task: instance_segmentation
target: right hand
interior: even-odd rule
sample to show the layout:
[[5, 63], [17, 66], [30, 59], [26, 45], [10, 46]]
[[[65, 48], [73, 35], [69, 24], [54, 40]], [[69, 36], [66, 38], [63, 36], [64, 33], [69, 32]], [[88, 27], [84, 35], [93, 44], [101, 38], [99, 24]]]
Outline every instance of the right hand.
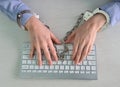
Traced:
[[52, 63], [51, 54], [56, 62], [57, 60], [58, 62], [58, 57], [56, 51], [54, 47], [53, 42], [57, 44], [60, 44], [61, 43], [59, 39], [57, 39], [51, 31], [45, 26], [44, 25], [43, 23], [38, 20], [38, 19], [33, 16], [34, 17], [31, 17], [28, 21], [25, 26], [28, 31], [30, 35], [31, 41], [31, 45], [30, 58], [32, 58], [35, 50], [36, 50], [38, 61], [38, 65], [42, 65], [42, 53], [41, 53], [43, 50], [45, 57], [46, 57], [49, 64], [50, 66]]

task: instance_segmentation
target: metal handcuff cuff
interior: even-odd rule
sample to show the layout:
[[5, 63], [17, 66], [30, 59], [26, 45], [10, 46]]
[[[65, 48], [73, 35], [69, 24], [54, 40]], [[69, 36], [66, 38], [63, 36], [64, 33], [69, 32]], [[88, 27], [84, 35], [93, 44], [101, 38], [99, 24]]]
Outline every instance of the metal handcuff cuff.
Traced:
[[[57, 56], [62, 60], [64, 60], [65, 53], [69, 51], [69, 49], [67, 45], [67, 44], [64, 43], [64, 42], [70, 34], [82, 24], [89, 19], [94, 15], [98, 13], [100, 13], [104, 15], [106, 19], [106, 22], [102, 28], [102, 31], [104, 29], [109, 25], [110, 19], [109, 15], [104, 11], [99, 8], [98, 8], [93, 11], [93, 12], [88, 10], [83, 13], [81, 13], [77, 20], [77, 21], [71, 30], [67, 32], [65, 37], [63, 39], [62, 43], [64, 47], [64, 50], [59, 54], [57, 53]], [[39, 19], [39, 15], [38, 15], [34, 13], [35, 17]], [[21, 28], [25, 29], [25, 28], [18, 23], [18, 24]], [[49, 29], [50, 29], [48, 25], [44, 25]], [[18, 13], [17, 17], [18, 19], [20, 15]], [[57, 50], [57, 49], [55, 45], [54, 46], [57, 52]], [[26, 12], [30, 13], [32, 12], [28, 11]]]

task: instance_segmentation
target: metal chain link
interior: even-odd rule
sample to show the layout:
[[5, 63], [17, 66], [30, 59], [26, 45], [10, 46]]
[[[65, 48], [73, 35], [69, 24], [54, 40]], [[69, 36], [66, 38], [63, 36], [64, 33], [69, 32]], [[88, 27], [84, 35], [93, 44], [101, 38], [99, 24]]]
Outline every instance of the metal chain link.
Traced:
[[71, 30], [67, 32], [65, 38], [64, 36], [63, 46], [64, 44], [64, 50], [59, 54], [58, 54], [60, 59], [63, 60], [64, 60], [65, 52], [66, 54], [69, 50], [68, 46], [66, 46], [68, 45], [64, 43], [64, 42], [67, 38], [73, 31], [79, 27], [79, 25], [83, 19], [83, 17], [84, 13], [82, 13], [77, 20], [77, 21]]

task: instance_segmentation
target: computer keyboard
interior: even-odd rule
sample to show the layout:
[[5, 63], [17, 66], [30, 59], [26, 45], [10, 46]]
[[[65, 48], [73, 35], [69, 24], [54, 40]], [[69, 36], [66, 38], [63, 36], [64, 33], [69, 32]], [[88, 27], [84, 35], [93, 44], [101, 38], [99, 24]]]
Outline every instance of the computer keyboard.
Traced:
[[[20, 78], [39, 78], [46, 79], [44, 78], [51, 79], [70, 79], [87, 80], [97, 80], [97, 68], [96, 53], [96, 49], [95, 44], [89, 54], [80, 64], [76, 65], [74, 63], [71, 59], [72, 49], [72, 44], [66, 44], [67, 48], [68, 46], [68, 51], [63, 54], [65, 55], [62, 55], [65, 58], [59, 58], [59, 59], [58, 62], [53, 61], [53, 65], [49, 66], [45, 57], [43, 55], [42, 61], [43, 59], [43, 63], [42, 66], [39, 66], [37, 63], [37, 59], [36, 54], [32, 60], [29, 58], [30, 46], [31, 45], [27, 42], [25, 43], [24, 44], [22, 49], [22, 53], [20, 61], [20, 69], [19, 74]], [[62, 53], [64, 51], [64, 47], [66, 46], [63, 45], [55, 45], [58, 55], [58, 57], [60, 57]]]

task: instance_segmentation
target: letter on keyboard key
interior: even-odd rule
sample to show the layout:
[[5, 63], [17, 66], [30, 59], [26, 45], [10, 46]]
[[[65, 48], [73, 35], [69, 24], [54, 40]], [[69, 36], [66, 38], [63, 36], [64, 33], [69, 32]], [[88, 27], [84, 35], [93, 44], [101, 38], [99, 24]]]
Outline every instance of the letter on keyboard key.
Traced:
[[87, 60], [95, 60], [95, 56], [87, 56]]

